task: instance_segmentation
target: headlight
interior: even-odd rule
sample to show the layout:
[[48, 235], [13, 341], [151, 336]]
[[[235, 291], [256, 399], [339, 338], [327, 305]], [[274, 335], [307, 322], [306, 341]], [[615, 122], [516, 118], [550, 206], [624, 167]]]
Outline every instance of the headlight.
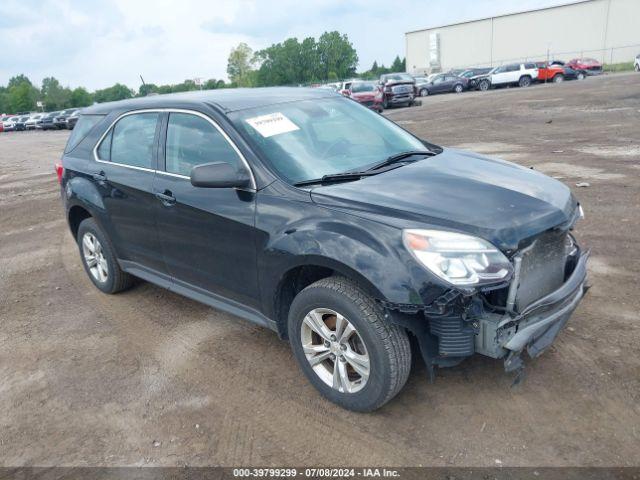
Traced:
[[437, 230], [419, 230], [403, 230], [403, 241], [406, 248], [410, 251], [417, 261], [439, 277], [454, 285], [461, 286], [473, 286], [498, 282], [507, 278], [512, 272], [512, 266], [508, 259], [495, 247], [490, 243], [480, 238], [464, 234]]

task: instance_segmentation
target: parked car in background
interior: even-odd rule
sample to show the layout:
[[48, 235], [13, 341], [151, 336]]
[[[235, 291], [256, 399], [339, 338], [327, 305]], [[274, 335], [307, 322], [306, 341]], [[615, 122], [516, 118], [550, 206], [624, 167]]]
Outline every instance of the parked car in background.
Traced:
[[352, 83], [360, 81], [362, 81], [358, 79], [348, 79], [350, 80], [345, 80], [341, 82], [338, 82], [338, 86], [337, 91], [342, 94], [344, 95], [348, 95], [348, 93], [351, 87]]
[[3, 121], [2, 123], [0, 120], [0, 133], [4, 131]]
[[408, 106], [413, 103], [416, 95], [416, 81], [411, 75], [401, 72], [396, 73], [381, 74], [379, 82], [383, 92], [383, 108], [400, 105]]
[[61, 111], [54, 119], [54, 126], [59, 129], [63, 129], [66, 128], [67, 123], [66, 122], [67, 118], [74, 112], [78, 109], [73, 108]]
[[484, 91], [494, 87], [517, 85], [521, 87], [529, 87], [538, 77], [538, 70], [535, 63], [530, 62], [526, 63], [517, 63], [504, 65], [494, 68], [485, 76], [479, 79], [477, 84], [479, 89]]
[[44, 114], [40, 113], [36, 113], [36, 114], [31, 115], [25, 123], [25, 129], [28, 130], [33, 130], [36, 128], [36, 124], [37, 120], [41, 118]]
[[602, 64], [598, 61], [594, 59], [590, 58], [579, 58], [575, 59], [572, 59], [564, 65], [571, 67], [575, 70], [581, 70], [585, 71], [587, 75], [597, 75], [603, 73], [603, 69]]
[[55, 123], [55, 119], [61, 111], [53, 111], [55, 112], [50, 112], [44, 115], [39, 121], [36, 125], [37, 128], [41, 128], [43, 130], [56, 129]]
[[5, 132], [14, 131], [15, 129], [16, 121], [17, 123], [19, 117], [15, 116], [6, 116], [4, 117], [3, 118], [3, 124], [4, 130]]
[[25, 131], [26, 129], [26, 123], [30, 117], [28, 116], [30, 115], [24, 115], [19, 117], [15, 124], [15, 130], [18, 131]]
[[537, 62], [536, 65], [538, 68], [538, 81], [559, 83], [568, 80], [583, 80], [587, 75], [584, 70], [576, 70], [568, 66], [549, 64], [546, 62]]
[[68, 130], [73, 130], [76, 124], [81, 111], [79, 108], [70, 114], [66, 119], [66, 125], [65, 125]]
[[640, 54], [636, 56], [634, 63], [634, 68], [636, 72], [640, 72]]
[[464, 71], [459, 76], [468, 79], [467, 89], [476, 89], [478, 84], [479, 79], [488, 74], [492, 69], [492, 67], [483, 67], [481, 68], [471, 68]]
[[359, 103], [371, 109], [380, 113], [383, 111], [383, 95], [380, 86], [374, 82], [354, 81], [350, 86], [347, 96], [348, 96]]
[[464, 91], [467, 87], [469, 80], [465, 78], [448, 73], [444, 74], [439, 74], [426, 84], [420, 88], [419, 93], [420, 96], [425, 96], [438, 93], [447, 93], [451, 92], [460, 93]]

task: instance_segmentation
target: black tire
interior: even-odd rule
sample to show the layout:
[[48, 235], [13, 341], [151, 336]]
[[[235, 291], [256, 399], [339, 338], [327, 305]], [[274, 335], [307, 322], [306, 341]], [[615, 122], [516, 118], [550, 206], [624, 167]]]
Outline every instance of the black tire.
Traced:
[[577, 80], [583, 80], [587, 77], [586, 76], [584, 72], [578, 72], [577, 75]]
[[636, 72], [640, 72], [640, 64], [635, 64], [634, 68]]
[[490, 87], [490, 82], [487, 80], [481, 80], [478, 84], [478, 89], [481, 91], [488, 91]]
[[[328, 277], [312, 284], [299, 293], [292, 302], [288, 320], [288, 333], [293, 352], [300, 367], [311, 383], [325, 398], [348, 410], [367, 412], [376, 410], [393, 398], [406, 383], [411, 367], [411, 352], [409, 339], [405, 330], [388, 322], [381, 306], [351, 281], [343, 277]], [[330, 309], [338, 312], [354, 326], [358, 337], [362, 339], [370, 362], [370, 375], [360, 390], [353, 393], [340, 392], [324, 381], [320, 377], [313, 369], [305, 355], [301, 337], [305, 317], [314, 309]]]
[[523, 75], [525, 76], [520, 77], [518, 84], [521, 87], [527, 87], [531, 85], [532, 81], [531, 77], [527, 75]]
[[389, 108], [389, 104], [387, 99], [386, 96], [385, 96], [383, 100], [383, 109], [387, 109]]
[[[114, 250], [107, 236], [93, 218], [87, 218], [80, 223], [77, 235], [77, 243], [79, 247], [81, 260], [86, 272], [90, 279], [98, 289], [105, 293], [112, 294], [125, 290], [133, 284], [133, 278], [121, 269], [117, 261]], [[93, 235], [98, 241], [101, 248], [101, 253], [107, 265], [107, 272], [106, 279], [102, 281], [95, 277], [91, 271], [84, 253], [83, 252], [83, 241], [86, 233]]]
[[563, 74], [557, 73], [553, 78], [553, 83], [561, 83], [563, 82], [565, 78]]
[[461, 93], [463, 92], [464, 88], [462, 84], [456, 84], [454, 87], [453, 91], [456, 93]]
[[429, 93], [428, 89], [424, 88], [423, 88], [421, 89], [420, 89], [419, 93], [421, 97], [425, 97], [429, 95]]

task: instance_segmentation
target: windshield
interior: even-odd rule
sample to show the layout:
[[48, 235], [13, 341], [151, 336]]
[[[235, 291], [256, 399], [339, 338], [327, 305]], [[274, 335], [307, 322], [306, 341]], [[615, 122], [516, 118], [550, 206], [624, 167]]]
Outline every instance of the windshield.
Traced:
[[396, 74], [388, 74], [383, 77], [384, 81], [408, 81], [412, 82], [414, 81], [413, 77], [408, 74], [405, 74], [400, 73]]
[[377, 87], [373, 84], [369, 83], [353, 83], [351, 89], [352, 93], [367, 92], [371, 92], [376, 91]]
[[348, 99], [342, 98], [327, 98], [280, 104], [240, 111], [229, 115], [237, 128], [247, 136], [254, 147], [280, 176], [292, 183], [320, 178], [326, 175], [352, 171], [358, 171], [382, 161], [392, 155], [411, 150], [426, 150], [421, 141], [380, 115]]

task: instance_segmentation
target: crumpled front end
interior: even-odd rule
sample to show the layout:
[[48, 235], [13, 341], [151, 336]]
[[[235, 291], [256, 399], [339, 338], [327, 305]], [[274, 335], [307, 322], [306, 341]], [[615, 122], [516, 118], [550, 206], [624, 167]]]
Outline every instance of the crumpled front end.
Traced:
[[417, 337], [423, 357], [432, 376], [435, 366], [447, 367], [456, 365], [466, 358], [476, 353], [504, 360], [505, 369], [509, 372], [521, 370], [523, 366], [522, 353], [526, 351], [533, 358], [537, 357], [551, 345], [580, 302], [587, 290], [587, 263], [590, 251], [583, 251], [577, 244], [568, 229], [556, 228], [540, 234], [513, 254], [510, 259], [515, 272], [507, 283], [480, 288], [469, 291], [451, 289], [413, 316], [395, 312], [394, 316], [398, 323], [410, 329]]

